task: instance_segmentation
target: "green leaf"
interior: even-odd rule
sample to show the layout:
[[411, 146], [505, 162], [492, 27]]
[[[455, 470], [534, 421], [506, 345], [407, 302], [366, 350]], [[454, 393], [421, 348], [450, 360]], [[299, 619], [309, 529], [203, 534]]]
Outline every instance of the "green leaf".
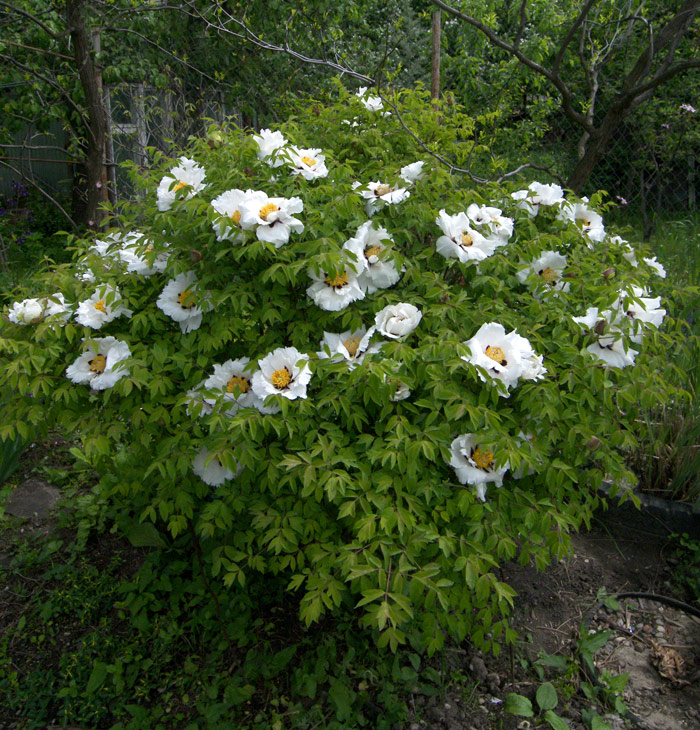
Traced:
[[524, 717], [533, 717], [534, 713], [531, 701], [527, 698], [521, 695], [514, 693], [509, 693], [506, 697], [504, 708], [505, 712]]
[[551, 710], [547, 710], [544, 714], [544, 719], [550, 726], [554, 730], [569, 730], [569, 725], [566, 721]]
[[551, 682], [546, 682], [539, 687], [536, 694], [536, 701], [541, 711], [551, 710], [556, 707], [558, 699], [556, 690]]
[[85, 693], [89, 695], [93, 694], [103, 683], [107, 675], [108, 671], [107, 665], [102, 662], [95, 661], [86, 687]]
[[124, 528], [124, 534], [134, 547], [156, 547], [163, 548], [167, 547], [167, 543], [152, 523], [146, 523], [135, 522], [128, 525]]

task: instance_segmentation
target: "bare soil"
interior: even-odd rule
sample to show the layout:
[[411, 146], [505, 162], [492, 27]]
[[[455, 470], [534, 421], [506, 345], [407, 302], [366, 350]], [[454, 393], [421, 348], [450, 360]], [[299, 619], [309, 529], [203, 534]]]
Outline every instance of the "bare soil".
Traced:
[[457, 680], [444, 698], [415, 697], [413, 701], [414, 713], [408, 730], [484, 730], [550, 727], [542, 718], [524, 718], [504, 713], [505, 696], [513, 692], [529, 697], [535, 706], [535, 692], [541, 684], [531, 665], [542, 653], [577, 658], [577, 643], [582, 630], [611, 632], [610, 640], [595, 654], [597, 677], [570, 676], [565, 682], [553, 672], [546, 677], [559, 689], [559, 703], [555, 710], [573, 730], [587, 729], [582, 712], [595, 706], [579, 689], [567, 698], [565, 692], [585, 680], [596, 681], [606, 669], [613, 674], [630, 674], [623, 696], [628, 709], [624, 720], [598, 705], [597, 710], [613, 730], [629, 727], [641, 730], [700, 730], [700, 619], [657, 600], [627, 599], [620, 602], [620, 611], [610, 611], [596, 598], [601, 587], [609, 594], [641, 593], [680, 598], [672, 578], [674, 558], [668, 523], [630, 507], [599, 512], [590, 530], [572, 537], [572, 555], [541, 572], [513, 563], [504, 566], [502, 578], [518, 592], [511, 621], [524, 640], [512, 655], [495, 658], [455, 649], [450, 668], [456, 678], [466, 676], [478, 682], [476, 692]]

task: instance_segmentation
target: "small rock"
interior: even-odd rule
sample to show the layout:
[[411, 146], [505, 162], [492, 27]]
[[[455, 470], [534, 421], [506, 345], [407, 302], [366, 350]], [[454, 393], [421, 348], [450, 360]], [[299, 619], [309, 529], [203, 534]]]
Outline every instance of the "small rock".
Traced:
[[475, 655], [470, 662], [469, 669], [476, 681], [483, 683], [488, 680], [488, 673], [484, 661], [479, 657]]
[[5, 511], [13, 516], [25, 519], [41, 519], [46, 518], [56, 504], [60, 496], [60, 491], [56, 488], [43, 480], [33, 477], [28, 479], [12, 491], [5, 504]]

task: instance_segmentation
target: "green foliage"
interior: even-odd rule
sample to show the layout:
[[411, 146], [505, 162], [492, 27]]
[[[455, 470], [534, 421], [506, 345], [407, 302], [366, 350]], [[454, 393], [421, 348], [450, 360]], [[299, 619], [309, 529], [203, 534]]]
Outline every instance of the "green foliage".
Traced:
[[700, 540], [692, 538], [687, 532], [679, 535], [673, 535], [675, 546], [675, 556], [678, 562], [674, 570], [674, 580], [688, 596], [688, 600], [700, 606]]
[[[560, 704], [560, 697], [564, 702], [563, 711], [575, 693], [580, 691], [591, 704], [582, 711], [586, 725], [594, 730], [610, 730], [610, 724], [598, 713], [612, 711], [622, 716], [628, 711], [621, 697], [628, 678], [627, 674], [613, 676], [606, 670], [599, 673], [594, 660], [595, 655], [611, 637], [612, 633], [608, 631], [592, 633], [582, 624], [574, 656], [540, 654], [533, 667], [540, 682], [535, 694], [534, 703], [527, 697], [514, 693], [508, 694], [504, 706], [505, 712], [519, 716], [535, 718], [534, 723], [539, 727], [547, 726], [555, 730], [567, 730], [569, 723], [555, 711]], [[611, 609], [620, 608], [614, 598], [601, 589], [598, 593], [598, 599]], [[552, 681], [544, 681], [550, 669], [555, 673]]]
[[[145, 235], [135, 250], [151, 265], [167, 252], [167, 270], [148, 277], [128, 272], [119, 252], [66, 238], [85, 257], [78, 266], [60, 267], [39, 284], [38, 297], [51, 297], [58, 288], [73, 306], [87, 301], [96, 286], [75, 274], [89, 264], [98, 284], [116, 285], [133, 316], [115, 317], [99, 331], [50, 316], [30, 325], [9, 324], [2, 330], [0, 384], [16, 393], [0, 433], [3, 440], [56, 422], [82, 440], [73, 453], [99, 474], [101, 496], [112, 501], [116, 521], [137, 544], [168, 543], [164, 551], [175, 566], [196, 550], [209, 578], [237, 595], [261, 575], [298, 598], [299, 618], [309, 628], [341, 609], [355, 609], [358, 623], [393, 652], [408, 641], [430, 654], [440, 649], [448, 633], [495, 653], [515, 636], [506, 619], [515, 592], [497, 578], [499, 562], [515, 559], [542, 567], [568, 549], [568, 533], [589, 519], [602, 478], [627, 479], [624, 452], [635, 443], [625, 411], [631, 402], [662, 402], [672, 392], [663, 375], [676, 324], [646, 328], [635, 366], [622, 369], [606, 367], [586, 349], [593, 338], [571, 319], [590, 307], [609, 308], [625, 287], [651, 285], [652, 269], [628, 263], [621, 245], [607, 239], [595, 245], [574, 222], [559, 220], [557, 206], [544, 206], [534, 219], [501, 187], [472, 188], [431, 161], [404, 201], [381, 208], [371, 220], [394, 238], [383, 254], [401, 272], [399, 282], [336, 311], [320, 309], [307, 294], [312, 272], [322, 272], [329, 283], [353, 268], [343, 245], [368, 220], [363, 200], [352, 184], [379, 180], [398, 187], [398, 170], [415, 160], [415, 142], [393, 114], [372, 113], [338, 84], [335, 103], [307, 100], [282, 128], [295, 145], [323, 147], [330, 175], [310, 180], [258, 161], [255, 140], [232, 127], [212, 131], [207, 139], [193, 139], [187, 154], [206, 170], [205, 189], [171, 187], [172, 207], [158, 210], [155, 189], [175, 163], [156, 153], [153, 172], [132, 171], [140, 199], [113, 216], [113, 223]], [[309, 356], [309, 389], [295, 399], [269, 395], [266, 414], [253, 407], [231, 408], [241, 386], [225, 391], [202, 385], [217, 363], [248, 356], [252, 380], [256, 361], [285, 346]], [[221, 221], [209, 202], [226, 190], [248, 188], [303, 202], [303, 232], [292, 232], [288, 243], [277, 247], [242, 229], [240, 243], [216, 238]], [[472, 204], [504, 207], [516, 226], [511, 240], [476, 266], [437, 254], [439, 210], [455, 214]], [[522, 380], [510, 390], [467, 361], [466, 342], [487, 322], [497, 322], [527, 338], [548, 371], [542, 380]], [[386, 306], [401, 303], [417, 306], [423, 317], [412, 332], [387, 342], [351, 370], [344, 361], [317, 356], [323, 335], [368, 328]], [[396, 97], [403, 119], [432, 149], [460, 162], [469, 154], [462, 144], [472, 131], [467, 117], [451, 104], [435, 108], [421, 91]], [[478, 434], [481, 454], [511, 468], [504, 485], [480, 500], [472, 483], [460, 483], [450, 465], [452, 443], [460, 434]], [[120, 376], [102, 390], [70, 382], [65, 372], [98, 336], [110, 335], [129, 346]], [[193, 270], [197, 286], [180, 293], [184, 310], [194, 292], [204, 302], [201, 325], [186, 333], [155, 304], [169, 280]], [[546, 250], [566, 251], [568, 291], [531, 290], [537, 281], [519, 282], [516, 274]], [[214, 489], [191, 471], [198, 454], [205, 470], [214, 466], [230, 476]], [[208, 606], [209, 596], [200, 584], [193, 601]], [[641, 333], [641, 322], [631, 322], [620, 337]], [[346, 693], [337, 690], [337, 707], [345, 706]], [[91, 373], [107, 366], [92, 357]], [[114, 306], [113, 293], [95, 304]], [[411, 394], [397, 399], [398, 386]]]
[[37, 193], [18, 183], [13, 183], [13, 195], [5, 197], [0, 196], [0, 301], [6, 300], [8, 296], [4, 290], [16, 286], [39, 268], [45, 258], [49, 257], [55, 262], [66, 262], [70, 257], [63, 248], [61, 240], [55, 236], [64, 221], [57, 220], [55, 213]]

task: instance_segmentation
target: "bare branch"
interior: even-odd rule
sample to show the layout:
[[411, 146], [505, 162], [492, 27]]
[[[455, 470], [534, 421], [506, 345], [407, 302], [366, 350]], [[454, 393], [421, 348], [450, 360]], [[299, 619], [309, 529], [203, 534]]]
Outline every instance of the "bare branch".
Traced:
[[68, 35], [67, 30], [61, 33], [57, 33], [53, 31], [44, 23], [34, 15], [11, 4], [1, 1], [0, 2], [0, 6], [8, 9], [12, 13], [18, 14], [26, 18], [38, 26], [52, 38], [56, 40], [64, 38]]
[[658, 34], [654, 43], [653, 39], [640, 55], [634, 67], [627, 75], [624, 80], [618, 103], [626, 103], [634, 99], [648, 87], [648, 83], [642, 85], [642, 80], [649, 74], [654, 59], [658, 52], [672, 46], [686, 31], [688, 27], [693, 21], [700, 7], [700, 0], [685, 0], [682, 6]]
[[187, 68], [194, 71], [203, 78], [207, 79], [218, 86], [225, 86], [234, 89], [233, 85], [222, 80], [216, 79], [186, 61], [171, 51], [165, 48], [143, 34], [130, 28], [122, 27], [111, 27], [110, 25], [109, 30], [111, 31], [130, 34], [136, 36], [153, 47]]
[[588, 0], [577, 17], [570, 27], [560, 46], [552, 63], [552, 74], [557, 75], [567, 48], [581, 26], [586, 19], [591, 9], [598, 0]]
[[506, 51], [528, 68], [549, 80], [561, 96], [563, 110], [569, 119], [591, 133], [594, 132], [585, 116], [576, 111], [572, 104], [572, 95], [568, 87], [559, 75], [552, 72], [523, 54], [520, 50], [497, 35], [494, 30], [487, 26], [477, 19], [451, 7], [441, 0], [432, 0], [433, 4], [439, 7], [455, 17], [459, 18], [476, 28], [481, 32], [496, 46]]
[[4, 54], [0, 54], [0, 59], [5, 61], [26, 73], [42, 81], [58, 92], [64, 100], [73, 110], [79, 117], [85, 126], [89, 127], [88, 122], [81, 109], [73, 100], [71, 95], [55, 80], [43, 75], [36, 70], [19, 62], [11, 56]]
[[638, 106], [652, 95], [658, 86], [664, 83], [679, 73], [692, 69], [700, 68], [700, 59], [678, 63], [667, 69], [661, 74], [657, 74], [648, 82], [639, 86], [635, 89], [636, 94], [631, 103], [630, 108], [634, 108]]
[[527, 22], [527, 0], [522, 0], [520, 10], [520, 15], [519, 26], [518, 30], [514, 44], [513, 44], [515, 48], [519, 48], [524, 32]]
[[[230, 15], [221, 5], [217, 4], [216, 9], [227, 17], [227, 21], [212, 23], [208, 18], [195, 8], [191, 0], [184, 0], [184, 4], [191, 10], [185, 13], [201, 20], [207, 27], [230, 36], [249, 42], [262, 49], [284, 53], [295, 59], [307, 64], [327, 67], [338, 73], [348, 75], [361, 81], [369, 86], [375, 85], [375, 80], [370, 77], [355, 71], [347, 65], [325, 59], [309, 57], [292, 49], [287, 43], [283, 46], [265, 41], [259, 37], [241, 20]], [[228, 21], [240, 30], [233, 30], [227, 26]]]
[[30, 46], [4, 39], [3, 38], [2, 43], [4, 44], [13, 46], [28, 50], [34, 51], [40, 53], [49, 55], [63, 59], [70, 60], [74, 59], [70, 56], [66, 55], [46, 49], [41, 49], [36, 47]]
[[[75, 156], [68, 152], [64, 148], [54, 145], [32, 145], [24, 143], [20, 144], [12, 144], [0, 143], [0, 148], [31, 150], [48, 150], [60, 152], [72, 160], [77, 162], [81, 161], [81, 158]], [[57, 159], [56, 162], [70, 162], [67, 160], [63, 160]]]

